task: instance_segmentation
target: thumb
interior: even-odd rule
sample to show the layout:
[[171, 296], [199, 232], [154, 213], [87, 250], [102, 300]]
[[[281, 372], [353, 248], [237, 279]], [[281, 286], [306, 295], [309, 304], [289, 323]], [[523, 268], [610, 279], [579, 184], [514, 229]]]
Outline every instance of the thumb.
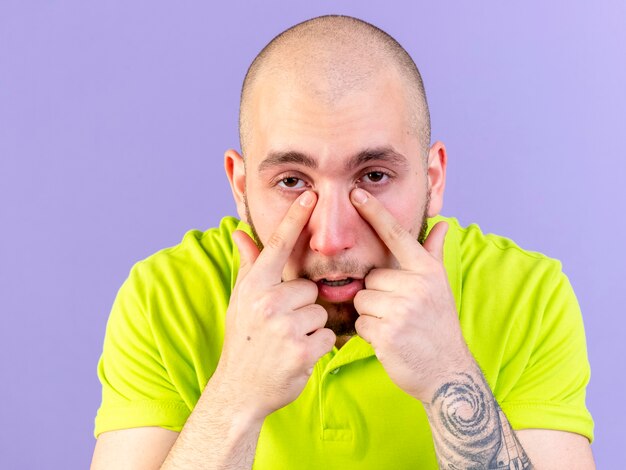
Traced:
[[238, 249], [240, 256], [240, 265], [237, 280], [246, 276], [252, 267], [260, 253], [260, 251], [256, 244], [248, 234], [240, 230], [235, 230], [231, 236]]
[[423, 247], [434, 257], [443, 263], [443, 250], [445, 239], [449, 226], [447, 222], [442, 221], [437, 223], [431, 230], [428, 236], [424, 242]]

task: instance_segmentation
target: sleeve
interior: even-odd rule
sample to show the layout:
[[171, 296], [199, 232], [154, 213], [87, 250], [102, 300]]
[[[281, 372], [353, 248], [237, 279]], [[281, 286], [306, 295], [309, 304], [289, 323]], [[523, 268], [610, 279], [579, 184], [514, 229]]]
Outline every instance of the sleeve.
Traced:
[[182, 428], [191, 411], [183, 401], [170, 380], [155, 341], [147, 311], [149, 301], [145, 278], [142, 274], [142, 262], [135, 265], [116, 296], [107, 325], [102, 353], [98, 365], [98, 376], [102, 386], [102, 401], [95, 420], [95, 437], [105, 431], [145, 426], [158, 426], [177, 431]]
[[590, 367], [588, 359], [583, 322], [579, 305], [569, 280], [562, 270], [559, 262], [558, 269], [550, 284], [542, 312], [534, 312], [534, 316], [540, 323], [528, 361], [519, 379], [504, 401], [500, 405], [515, 429], [532, 428], [542, 428], [560, 430], [577, 433], [586, 436], [591, 442], [593, 438], [593, 420], [585, 404], [586, 388], [590, 378]]

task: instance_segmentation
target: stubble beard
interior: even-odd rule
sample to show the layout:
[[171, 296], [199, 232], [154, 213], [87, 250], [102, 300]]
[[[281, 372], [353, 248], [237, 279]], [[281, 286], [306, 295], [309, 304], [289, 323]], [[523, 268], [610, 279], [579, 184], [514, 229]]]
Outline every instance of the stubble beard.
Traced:
[[[339, 337], [348, 337], [356, 334], [355, 323], [359, 315], [352, 302], [331, 303], [318, 298], [316, 303], [324, 307], [329, 315], [325, 327], [330, 329]], [[363, 278], [376, 266], [364, 264], [354, 257], [347, 257], [321, 261], [315, 263], [310, 267], [299, 272], [297, 277], [311, 280], [318, 279], [327, 273], [338, 272], [359, 274], [357, 276]], [[427, 216], [429, 208], [431, 193], [430, 188], [426, 195], [426, 200], [422, 212], [420, 228], [417, 240], [423, 246], [428, 229], [427, 222]], [[261, 251], [264, 247], [258, 235], [250, 211], [245, 192], [243, 197], [247, 218], [253, 239]]]

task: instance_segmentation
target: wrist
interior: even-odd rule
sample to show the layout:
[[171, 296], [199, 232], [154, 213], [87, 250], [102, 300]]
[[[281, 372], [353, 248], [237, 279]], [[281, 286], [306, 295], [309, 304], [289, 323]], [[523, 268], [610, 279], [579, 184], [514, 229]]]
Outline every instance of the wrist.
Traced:
[[461, 354], [444, 362], [442, 360], [440, 369], [433, 375], [431, 380], [415, 394], [411, 394], [425, 405], [429, 405], [435, 396], [442, 387], [447, 387], [455, 383], [461, 375], [468, 375], [473, 377], [478, 374], [482, 379], [482, 373], [471, 353], [467, 350], [466, 354]]
[[247, 393], [241, 386], [242, 382], [230, 379], [221, 374], [218, 367], [213, 376], [208, 383], [201, 399], [208, 401], [215, 411], [223, 416], [228, 416], [231, 421], [234, 428], [249, 429], [260, 428], [268, 414], [260, 405], [260, 403]]

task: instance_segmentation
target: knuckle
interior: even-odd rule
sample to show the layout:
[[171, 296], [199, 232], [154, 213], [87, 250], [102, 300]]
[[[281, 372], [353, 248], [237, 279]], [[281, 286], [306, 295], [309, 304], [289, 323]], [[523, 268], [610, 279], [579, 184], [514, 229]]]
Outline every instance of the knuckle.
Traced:
[[310, 363], [310, 351], [307, 347], [305, 341], [298, 341], [294, 348], [293, 358], [295, 363], [299, 365], [306, 364]]
[[355, 322], [355, 328], [360, 335], [370, 336], [370, 325], [371, 327], [370, 319], [367, 315], [361, 315]]
[[402, 281], [397, 279], [397, 273], [387, 270], [379, 270], [376, 274], [376, 278], [378, 283], [385, 285], [397, 286]]
[[300, 224], [301, 212], [300, 210], [302, 206], [295, 204], [291, 208], [285, 215], [281, 224], [282, 228], [295, 226]]
[[277, 231], [277, 232], [273, 233], [267, 242], [266, 245], [272, 248], [277, 250], [281, 250], [285, 247], [286, 243], [285, 237], [281, 233]]
[[322, 342], [325, 351], [331, 349], [334, 344], [335, 344], [336, 340], [336, 336], [334, 332], [332, 330], [325, 328], [323, 331], [324, 334], [322, 338]]
[[[366, 289], [367, 288], [381, 281], [381, 273], [380, 269], [376, 268], [374, 268], [367, 274], [364, 280]], [[361, 292], [363, 291], [358, 291]]]
[[275, 302], [274, 298], [268, 295], [260, 297], [256, 302], [256, 308], [261, 317], [265, 319], [271, 318], [275, 315], [277, 302]]
[[405, 297], [400, 297], [402, 298], [398, 299], [396, 304], [399, 311], [399, 312], [403, 314], [407, 314], [411, 312], [414, 307], [415, 303], [415, 301], [416, 300]]
[[396, 344], [398, 341], [404, 334], [406, 330], [404, 322], [398, 321], [400, 322], [394, 322], [387, 325], [386, 333], [385, 338], [386, 337], [390, 344]]
[[399, 329], [387, 323], [381, 327], [380, 336], [380, 340], [384, 347], [392, 347], [397, 344], [401, 338], [401, 333]]
[[333, 332], [326, 328], [322, 328], [315, 332], [313, 337], [307, 340], [305, 350], [304, 348], [305, 355], [302, 359], [309, 364], [313, 364], [318, 361], [319, 358], [332, 349], [332, 347], [335, 343], [336, 338]]
[[394, 221], [388, 231], [388, 235], [390, 239], [395, 240], [400, 240], [406, 237], [407, 233], [406, 229], [402, 226], [400, 222]]
[[280, 338], [281, 341], [289, 341], [289, 339], [293, 337], [292, 333], [294, 329], [290, 323], [284, 320], [284, 318], [275, 318], [271, 323], [269, 327], [273, 337]]
[[353, 304], [357, 311], [365, 307], [366, 302], [365, 301], [365, 297], [364, 290], [359, 290], [353, 299]]
[[333, 332], [325, 329], [320, 331], [316, 342], [311, 344], [311, 347], [307, 351], [307, 355], [306, 360], [310, 363], [315, 363], [322, 356], [330, 350], [334, 344], [336, 339]]
[[298, 332], [297, 330], [298, 330], [294, 322], [290, 321], [282, 321], [284, 322], [280, 322], [279, 328], [280, 330], [280, 334], [282, 337], [289, 338], [295, 338]]
[[328, 312], [323, 307], [319, 305], [315, 305], [314, 312], [316, 312], [316, 316], [319, 324], [324, 324], [327, 322], [328, 318]]
[[355, 322], [355, 331], [362, 337], [367, 335], [367, 331], [365, 326], [364, 323], [363, 318], [361, 315]]

